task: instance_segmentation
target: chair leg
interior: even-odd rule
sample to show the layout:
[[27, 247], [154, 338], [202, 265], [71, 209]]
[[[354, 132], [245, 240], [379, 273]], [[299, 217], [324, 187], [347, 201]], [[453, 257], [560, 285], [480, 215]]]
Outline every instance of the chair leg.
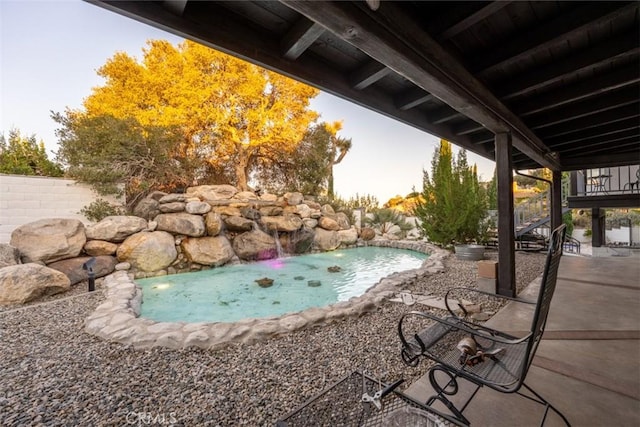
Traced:
[[541, 422], [540, 426], [543, 426], [549, 409], [550, 409], [560, 416], [564, 422], [568, 427], [571, 427], [571, 425], [567, 419], [562, 413], [539, 394], [535, 391], [529, 386], [525, 383], [521, 384], [538, 399], [537, 400], [531, 397], [518, 392], [518, 394], [524, 397], [534, 401], [540, 404], [545, 406], [545, 412]]
[[[478, 386], [472, 395], [460, 410], [445, 396], [451, 396], [456, 395], [459, 389], [457, 381], [457, 375], [439, 365], [436, 365], [430, 369], [428, 374], [430, 383], [432, 387], [437, 394], [429, 398], [426, 403], [427, 406], [431, 406], [435, 401], [439, 401], [444, 404], [454, 417], [466, 425], [470, 425], [470, 423], [462, 413], [468, 404], [475, 395], [480, 387]], [[438, 371], [443, 372], [447, 377], [445, 386], [441, 386], [435, 376]]]

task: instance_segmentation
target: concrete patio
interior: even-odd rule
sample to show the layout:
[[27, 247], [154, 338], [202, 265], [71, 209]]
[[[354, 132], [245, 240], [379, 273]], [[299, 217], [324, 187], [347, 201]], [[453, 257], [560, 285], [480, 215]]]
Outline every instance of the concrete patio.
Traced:
[[[639, 426], [640, 420], [640, 260], [637, 256], [600, 258], [564, 256], [561, 262], [557, 287], [552, 303], [546, 330], [526, 382], [564, 414], [573, 426]], [[539, 425], [544, 408], [517, 395], [502, 394], [484, 387], [463, 413], [474, 426], [520, 426]], [[491, 319], [488, 326], [516, 334], [529, 328], [532, 309], [522, 304], [509, 304]], [[425, 401], [433, 393], [426, 375], [405, 392], [420, 401]], [[550, 411], [545, 426], [565, 425], [559, 417]], [[537, 284], [532, 284], [520, 295], [528, 299], [537, 296]], [[461, 391], [456, 397], [461, 398], [468, 394], [470, 388], [462, 380]], [[447, 414], [446, 408], [438, 403], [433, 406]]]

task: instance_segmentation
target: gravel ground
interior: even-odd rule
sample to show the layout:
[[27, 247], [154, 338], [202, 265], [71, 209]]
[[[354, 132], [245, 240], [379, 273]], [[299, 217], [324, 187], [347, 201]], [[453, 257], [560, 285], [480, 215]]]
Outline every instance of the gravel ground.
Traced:
[[[399, 356], [400, 345], [396, 330], [397, 322], [402, 314], [418, 307], [386, 302], [373, 311], [358, 318], [345, 319], [326, 325], [296, 332], [253, 345], [236, 344], [216, 351], [199, 349], [177, 350], [156, 349], [140, 351], [118, 344], [108, 343], [83, 332], [84, 320], [102, 300], [101, 292], [85, 293], [86, 285], [78, 285], [70, 297], [49, 298], [45, 303], [33, 304], [25, 308], [0, 312], [0, 426], [100, 426], [149, 425], [268, 426], [323, 389], [355, 369], [363, 369], [388, 381], [404, 378], [407, 386], [427, 372], [428, 364], [424, 363], [415, 368], [405, 367]], [[477, 263], [449, 258], [445, 262], [446, 272], [422, 278], [405, 286], [413, 292], [442, 295], [452, 286], [475, 286]], [[542, 273], [544, 254], [517, 252], [516, 257], [517, 286], [521, 289]], [[497, 259], [496, 252], [488, 252], [488, 258]]]

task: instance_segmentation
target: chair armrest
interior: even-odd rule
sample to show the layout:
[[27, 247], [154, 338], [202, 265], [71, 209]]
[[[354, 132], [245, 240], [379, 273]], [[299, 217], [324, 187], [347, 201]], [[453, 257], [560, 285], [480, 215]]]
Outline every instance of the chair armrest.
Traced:
[[[405, 317], [412, 315], [427, 318], [447, 327], [465, 332], [473, 336], [476, 336], [496, 342], [500, 343], [513, 345], [518, 344], [530, 338], [532, 334], [530, 333], [521, 338], [512, 338], [500, 332], [487, 328], [483, 328], [473, 324], [473, 326], [456, 316], [454, 319], [448, 318], [441, 318], [426, 312], [412, 311], [402, 316], [398, 325], [398, 331], [403, 347], [407, 348], [411, 346], [406, 340], [402, 331], [402, 324]], [[422, 352], [426, 351], [427, 347], [417, 332], [413, 337], [420, 347]]]
[[[487, 296], [495, 299], [502, 300], [511, 301], [519, 303], [536, 305], [536, 301], [531, 301], [520, 298], [514, 298], [493, 293], [487, 292], [472, 288], [462, 287], [451, 288], [446, 294], [445, 297], [445, 305], [450, 314], [455, 317], [461, 319], [453, 310], [450, 305], [449, 298], [451, 293], [457, 291], [461, 291], [470, 292]], [[464, 316], [468, 315], [462, 304], [458, 303], [459, 307], [463, 312]]]

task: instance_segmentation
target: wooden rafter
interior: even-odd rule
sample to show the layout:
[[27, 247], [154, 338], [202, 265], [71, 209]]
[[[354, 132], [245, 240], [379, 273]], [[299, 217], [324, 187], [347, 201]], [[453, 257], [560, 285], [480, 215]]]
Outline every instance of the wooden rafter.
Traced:
[[[416, 25], [394, 4], [384, 4], [378, 12], [384, 11], [384, 23], [379, 20], [380, 15], [368, 13], [350, 3], [323, 3], [292, 0], [284, 0], [283, 3], [314, 21], [323, 22], [327, 29], [350, 43], [431, 94], [496, 133], [509, 131], [513, 133], [515, 146], [541, 164], [552, 169], [557, 169], [559, 165], [546, 149], [544, 145], [517, 117], [495, 98], [492, 94], [449, 54], [427, 34]], [[420, 46], [420, 52], [415, 51], [414, 46]]]

